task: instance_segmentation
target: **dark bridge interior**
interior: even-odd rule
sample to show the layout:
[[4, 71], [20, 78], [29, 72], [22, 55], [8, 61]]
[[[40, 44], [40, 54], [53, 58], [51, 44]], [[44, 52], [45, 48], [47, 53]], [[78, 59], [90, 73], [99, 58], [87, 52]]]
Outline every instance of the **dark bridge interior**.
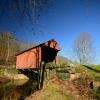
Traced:
[[56, 49], [48, 47], [49, 46], [45, 46], [43, 47], [42, 48], [42, 61], [46, 61], [44, 62], [46, 63], [54, 61], [58, 51]]

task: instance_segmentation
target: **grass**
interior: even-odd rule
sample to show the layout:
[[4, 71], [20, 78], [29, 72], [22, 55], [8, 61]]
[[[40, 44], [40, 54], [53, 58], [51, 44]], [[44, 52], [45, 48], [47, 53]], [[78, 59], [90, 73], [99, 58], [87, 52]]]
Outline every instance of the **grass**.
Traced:
[[87, 71], [87, 73], [91, 75], [94, 79], [95, 80], [96, 78], [96, 81], [100, 81], [100, 65], [87, 65], [89, 66], [82, 65], [78, 65], [76, 66], [80, 68], [80, 71]]
[[[71, 97], [72, 96], [67, 96], [64, 94], [63, 93], [63, 92], [59, 90], [59, 88], [55, 85], [52, 86], [52, 85], [48, 87], [44, 94], [45, 94], [44, 97], [44, 99], [42, 100], [56, 100], [54, 99], [63, 100], [72, 100]], [[81, 72], [79, 73], [84, 72], [85, 72], [94, 79], [95, 82], [100, 82], [100, 65], [87, 65], [89, 66], [81, 65], [77, 65], [77, 72]], [[97, 100], [99, 100], [100, 98], [99, 92], [97, 91], [100, 91], [100, 86], [98, 90], [98, 87], [94, 86], [94, 94], [97, 98]], [[62, 75], [59, 75], [59, 78], [63, 80], [65, 79], [64, 75], [60, 74]], [[83, 83], [83, 79], [81, 79], [79, 83], [78, 81], [79, 84], [80, 82]]]
[[96, 85], [93, 90], [95, 91], [93, 91], [95, 96], [96, 96], [97, 100], [100, 100], [100, 87], [96, 87]]
[[89, 66], [82, 65], [78, 65], [78, 66], [80, 69], [80, 71], [87, 71], [88, 74], [93, 77], [94, 83], [94, 85], [93, 92], [97, 99], [98, 100], [100, 100], [100, 86], [96, 86], [95, 82], [96, 84], [96, 82], [100, 82], [100, 65], [87, 65]]
[[18, 74], [18, 69], [17, 71], [14, 67], [13, 69], [13, 64], [11, 67], [10, 65], [8, 69], [7, 66], [0, 65], [0, 77], [9, 77], [10, 74], [11, 76], [15, 74]]
[[49, 85], [44, 92], [43, 99], [44, 100], [72, 100], [70, 96], [64, 94], [62, 90], [60, 89], [58, 85], [54, 84], [50, 85]]
[[[58, 80], [60, 79], [54, 78], [50, 80], [49, 81], [44, 87], [42, 90], [38, 91], [32, 95], [32, 96], [25, 100], [30, 100], [31, 97], [31, 100], [33, 99], [36, 100], [72, 100], [72, 98], [70, 94], [66, 93], [67, 92], [66, 89], [64, 91], [63, 88], [67, 88], [65, 86], [65, 84], [64, 86], [62, 82], [63, 81]], [[62, 84], [63, 86], [62, 88]]]

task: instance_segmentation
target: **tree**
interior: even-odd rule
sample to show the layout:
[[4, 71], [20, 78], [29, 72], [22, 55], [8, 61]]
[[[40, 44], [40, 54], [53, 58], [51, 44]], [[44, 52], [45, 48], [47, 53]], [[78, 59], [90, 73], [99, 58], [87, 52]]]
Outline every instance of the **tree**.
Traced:
[[91, 38], [91, 35], [88, 33], [86, 32], [84, 32], [80, 34], [76, 39], [74, 43], [73, 49], [74, 53], [75, 54], [77, 58], [81, 65], [82, 64], [89, 64], [93, 62], [95, 55], [95, 50], [93, 46], [93, 42]]
[[12, 57], [13, 59], [16, 53], [17, 53], [19, 49], [18, 45], [16, 41], [16, 39], [14, 35], [15, 34], [13, 34], [9, 32], [0, 32], [0, 61], [8, 62]]
[[20, 52], [21, 52], [33, 47], [37, 45], [36, 43], [30, 42], [19, 40], [16, 41], [20, 49], [19, 53]]

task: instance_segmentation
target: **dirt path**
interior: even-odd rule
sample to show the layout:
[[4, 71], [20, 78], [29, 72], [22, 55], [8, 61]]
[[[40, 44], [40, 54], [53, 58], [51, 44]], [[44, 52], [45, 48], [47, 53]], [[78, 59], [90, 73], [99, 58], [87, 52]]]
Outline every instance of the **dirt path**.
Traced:
[[73, 81], [63, 81], [59, 79], [55, 78], [51, 80], [48, 82], [48, 83], [43, 89], [36, 92], [29, 97], [26, 98], [26, 100], [95, 100], [97, 99], [93, 99], [92, 95], [90, 95], [90, 97], [84, 94], [85, 93], [81, 94], [82, 90], [81, 93], [79, 89], [78, 90]]

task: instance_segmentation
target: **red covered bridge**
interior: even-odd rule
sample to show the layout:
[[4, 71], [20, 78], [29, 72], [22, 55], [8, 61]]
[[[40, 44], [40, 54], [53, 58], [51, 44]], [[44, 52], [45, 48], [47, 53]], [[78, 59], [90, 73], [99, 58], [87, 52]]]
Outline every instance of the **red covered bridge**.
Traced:
[[51, 40], [50, 40], [34, 47], [24, 51], [18, 54], [16, 58], [16, 68], [19, 69], [37, 69], [40, 65], [41, 67], [41, 63], [43, 62], [47, 63], [48, 62], [52, 62], [56, 63], [56, 59], [55, 59], [57, 54], [60, 49], [60, 47], [57, 42], [53, 39]]
[[[56, 58], [57, 54], [60, 49], [60, 47], [57, 42], [53, 39], [51, 40], [50, 40], [34, 47], [24, 51], [20, 53], [16, 56], [16, 69], [20, 70], [19, 71], [27, 76], [32, 79], [37, 79], [37, 83], [39, 84], [37, 84], [38, 88], [42, 88], [43, 84], [44, 78], [45, 64], [49, 62], [57, 63], [56, 62]], [[34, 70], [37, 71], [37, 75], [36, 72], [34, 72]]]

